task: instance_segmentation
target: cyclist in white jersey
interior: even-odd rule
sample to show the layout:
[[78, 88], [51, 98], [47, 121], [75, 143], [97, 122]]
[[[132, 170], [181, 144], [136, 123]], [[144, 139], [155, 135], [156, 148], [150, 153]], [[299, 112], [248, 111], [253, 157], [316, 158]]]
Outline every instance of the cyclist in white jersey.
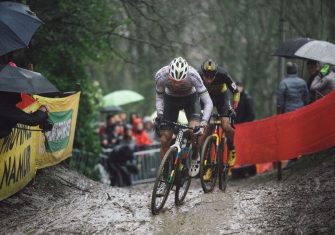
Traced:
[[[203, 141], [204, 131], [208, 131], [208, 122], [213, 108], [213, 104], [208, 92], [202, 81], [201, 77], [195, 69], [191, 66], [189, 66], [185, 59], [181, 57], [173, 59], [170, 64], [161, 68], [155, 75], [156, 87], [156, 101], [157, 117], [155, 122], [159, 127], [159, 131], [161, 143], [160, 153], [162, 158], [170, 146], [173, 134], [173, 131], [171, 126], [161, 121], [166, 120], [173, 122], [177, 122], [179, 111], [184, 109], [190, 127], [199, 127], [196, 135], [199, 135], [198, 145], [194, 146], [195, 150], [193, 156], [192, 164], [189, 170], [189, 174], [193, 177], [197, 175], [199, 171], [200, 155], [199, 153], [201, 144]], [[200, 99], [204, 106], [202, 115], [201, 111]]]

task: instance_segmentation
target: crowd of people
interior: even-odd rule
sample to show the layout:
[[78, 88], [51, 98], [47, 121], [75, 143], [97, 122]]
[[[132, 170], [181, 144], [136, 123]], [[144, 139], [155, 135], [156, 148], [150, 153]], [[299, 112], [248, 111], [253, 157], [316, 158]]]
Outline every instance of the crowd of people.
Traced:
[[[277, 92], [277, 114], [285, 113], [297, 110], [298, 109], [317, 100], [326, 95], [335, 89], [335, 77], [334, 68], [328, 64], [324, 64], [320, 62], [313, 60], [307, 60], [307, 70], [309, 77], [307, 82], [303, 79], [298, 76], [298, 65], [292, 62], [287, 62], [286, 67], [286, 77], [280, 83]], [[295, 157], [289, 161], [285, 169], [289, 168], [295, 164], [298, 159], [299, 158]]]
[[118, 113], [109, 113], [106, 118], [106, 123], [100, 127], [99, 131], [99, 135], [101, 140], [101, 146], [105, 148], [112, 148], [118, 145], [123, 144], [128, 144], [134, 152], [135, 151], [141, 150], [151, 145], [157, 143], [157, 138], [154, 131], [153, 124], [151, 118], [147, 116], [142, 119], [137, 113], [131, 113], [128, 120], [127, 113], [122, 111]]

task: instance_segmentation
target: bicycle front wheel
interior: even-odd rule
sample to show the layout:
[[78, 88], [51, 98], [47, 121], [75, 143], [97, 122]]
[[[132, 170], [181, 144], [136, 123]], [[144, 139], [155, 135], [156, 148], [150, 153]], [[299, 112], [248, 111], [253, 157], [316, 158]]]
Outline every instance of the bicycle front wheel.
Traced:
[[170, 191], [173, 185], [174, 177], [174, 173], [175, 171], [173, 162], [175, 154], [176, 154], [177, 150], [176, 148], [170, 148], [166, 153], [164, 157], [161, 162], [160, 166], [158, 170], [155, 183], [153, 188], [151, 204], [151, 210], [154, 215], [158, 214], [159, 212], [163, 207], [168, 197]]
[[216, 138], [213, 136], [208, 136], [205, 141], [202, 149], [200, 161], [200, 179], [202, 187], [205, 193], [211, 192], [214, 189], [216, 182], [218, 171], [217, 163], [218, 157], [218, 153], [216, 143]]
[[176, 183], [175, 200], [175, 205], [177, 205], [177, 206], [182, 204], [185, 198], [191, 183], [191, 176], [189, 176], [188, 171], [191, 165], [191, 161], [192, 151], [191, 149], [185, 157], [184, 155], [182, 160], [181, 158], [177, 168], [176, 174], [175, 185]]

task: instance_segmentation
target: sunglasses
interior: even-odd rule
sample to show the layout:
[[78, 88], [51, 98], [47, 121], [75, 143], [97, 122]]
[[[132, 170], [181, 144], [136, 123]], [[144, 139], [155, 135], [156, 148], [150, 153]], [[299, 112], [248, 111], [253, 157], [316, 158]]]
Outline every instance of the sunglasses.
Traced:
[[215, 77], [216, 71], [205, 71], [207, 70], [203, 71], [203, 74], [205, 78], [210, 79], [214, 79]]

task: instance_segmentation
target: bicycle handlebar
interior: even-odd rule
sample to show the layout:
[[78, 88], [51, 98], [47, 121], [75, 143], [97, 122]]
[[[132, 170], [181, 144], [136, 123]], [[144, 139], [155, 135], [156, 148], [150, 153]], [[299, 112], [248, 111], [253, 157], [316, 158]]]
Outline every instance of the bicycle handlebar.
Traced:
[[[221, 124], [221, 118], [220, 120], [221, 116], [219, 114], [215, 113], [213, 115], [212, 113], [210, 120], [210, 124], [220, 124], [215, 121], [220, 121]], [[234, 120], [233, 118], [229, 116], [230, 123], [233, 129], [235, 129], [235, 124], [234, 126], [235, 122], [235, 118]], [[211, 120], [213, 117], [214, 121], [212, 122]]]
[[186, 125], [170, 121], [166, 120], [163, 120], [162, 123], [165, 123], [163, 122], [170, 124], [171, 124], [178, 127], [182, 129], [189, 129], [194, 131], [195, 128], [190, 127]]

